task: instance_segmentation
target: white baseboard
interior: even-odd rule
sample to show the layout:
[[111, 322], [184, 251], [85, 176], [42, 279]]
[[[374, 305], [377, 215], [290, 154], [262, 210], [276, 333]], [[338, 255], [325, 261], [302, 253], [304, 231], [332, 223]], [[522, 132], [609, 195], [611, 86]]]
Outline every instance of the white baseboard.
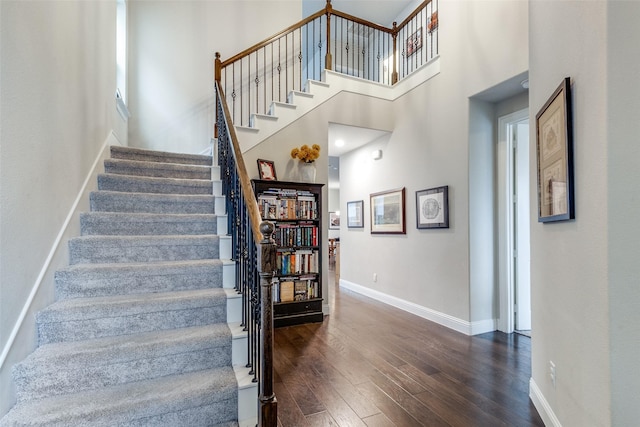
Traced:
[[470, 325], [470, 335], [477, 335], [498, 330], [498, 319], [486, 319], [486, 320], [471, 322]]
[[466, 321], [428, 308], [381, 292], [340, 278], [339, 285], [342, 287], [411, 313], [449, 328], [466, 335], [475, 335], [496, 330], [497, 321], [493, 319], [475, 322]]
[[533, 379], [531, 377], [529, 384], [529, 396], [546, 426], [563, 427], [549, 404]]
[[[92, 165], [74, 202], [70, 208], [66, 218], [62, 225], [27, 299], [4, 347], [0, 356], [0, 371], [6, 361], [26, 317], [31, 313], [33, 313], [43, 307], [32, 307], [32, 304], [45, 277], [49, 277], [58, 266], [53, 265], [54, 258], [56, 254], [69, 237], [68, 232], [71, 221], [79, 215], [79, 208], [83, 198], [88, 198], [88, 194], [97, 184], [97, 180], [98, 168], [102, 165], [101, 160], [109, 156], [109, 147], [112, 145], [121, 145], [115, 134], [110, 132]], [[36, 331], [30, 331], [31, 335]]]

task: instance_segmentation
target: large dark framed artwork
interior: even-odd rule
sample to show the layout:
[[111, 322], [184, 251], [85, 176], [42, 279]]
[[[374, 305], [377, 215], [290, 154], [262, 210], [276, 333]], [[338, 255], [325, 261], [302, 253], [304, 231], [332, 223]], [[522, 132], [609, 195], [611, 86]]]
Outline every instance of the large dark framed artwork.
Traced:
[[537, 185], [538, 201], [538, 222], [548, 222], [568, 220], [575, 218], [573, 191], [574, 185], [572, 118], [570, 78], [566, 77], [540, 110], [536, 116]]
[[449, 228], [448, 185], [434, 188], [422, 190], [416, 192], [416, 209], [417, 229], [440, 228]]

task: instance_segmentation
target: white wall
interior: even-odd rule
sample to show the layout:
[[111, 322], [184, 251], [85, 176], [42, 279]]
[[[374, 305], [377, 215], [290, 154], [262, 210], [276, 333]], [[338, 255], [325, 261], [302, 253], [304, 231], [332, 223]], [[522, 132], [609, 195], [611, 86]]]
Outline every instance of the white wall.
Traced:
[[132, 116], [130, 120], [129, 137], [131, 146], [177, 152], [200, 153], [208, 147], [212, 138], [215, 118], [214, 95], [214, 54], [219, 51], [223, 61], [254, 44], [299, 21], [302, 16], [300, 1], [277, 0], [231, 0], [209, 1], [156, 0], [146, 1], [131, 0], [129, 12], [129, 83], [128, 100]]
[[[327, 207], [328, 212], [340, 212], [340, 192], [339, 188], [329, 188], [327, 192], [328, 195], [327, 200], [328, 200]], [[329, 238], [340, 238], [340, 229], [329, 229], [327, 236]], [[341, 227], [344, 226], [346, 229], [346, 223], [343, 225], [341, 220]], [[340, 215], [344, 216], [345, 214]]]
[[637, 139], [640, 134], [640, 85], [635, 83], [640, 73], [640, 47], [630, 40], [640, 40], [640, 2], [609, 2], [607, 21], [608, 52], [607, 65], [607, 79], [609, 91], [607, 95], [607, 118], [609, 125], [607, 132], [608, 229], [609, 297], [611, 388], [611, 424], [616, 426], [633, 425], [640, 420], [640, 371], [637, 365], [640, 352], [640, 287], [637, 282], [640, 277], [640, 224], [637, 220], [640, 216], [640, 146]]
[[[608, 52], [615, 52], [634, 38], [627, 34], [614, 41], [608, 35], [608, 12], [618, 8], [617, 2], [533, 1], [529, 3], [530, 53], [530, 92], [531, 142], [530, 148], [531, 184], [531, 217], [532, 363], [532, 383], [540, 392], [559, 423], [566, 426], [611, 426], [611, 390], [623, 391], [620, 380], [611, 376], [610, 365], [624, 367], [624, 374], [636, 379], [632, 388], [637, 392], [627, 397], [619, 396], [627, 409], [637, 415], [632, 421], [612, 425], [635, 425], [638, 419], [638, 364], [630, 364], [621, 354], [610, 357], [610, 344], [621, 344], [620, 338], [634, 342], [636, 363], [638, 352], [638, 294], [626, 303], [615, 299], [613, 291], [619, 291], [618, 298], [627, 299], [630, 280], [637, 286], [638, 227], [631, 219], [639, 207], [629, 190], [637, 192], [637, 180], [630, 185], [629, 179], [637, 176], [637, 161], [630, 168], [623, 156], [636, 154], [632, 159], [637, 160], [637, 149], [628, 153], [617, 152], [619, 145], [612, 137], [637, 138], [637, 117], [617, 123], [617, 130], [608, 119], [611, 113], [626, 109], [631, 99], [637, 108], [637, 89], [631, 89], [628, 82], [613, 82], [607, 68]], [[535, 127], [535, 115], [566, 75], [571, 77], [573, 111], [576, 220], [543, 224], [537, 222]], [[617, 67], [638, 66], [638, 56], [625, 54], [613, 61]], [[614, 311], [627, 303], [635, 304], [632, 314], [626, 309], [620, 320], [617, 313], [609, 313], [609, 304]], [[622, 336], [610, 335], [610, 330], [622, 325], [635, 325]], [[549, 361], [555, 362], [557, 375], [555, 388], [549, 378]], [[636, 20], [621, 28], [629, 30], [637, 25]], [[619, 211], [618, 201], [630, 208]], [[616, 99], [610, 96], [612, 88], [616, 88]], [[612, 240], [623, 233], [626, 240]], [[619, 184], [624, 194], [610, 191], [618, 189]], [[623, 320], [617, 325], [611, 322]]]
[[[470, 204], [476, 204], [476, 185], [491, 196], [495, 110], [479, 101], [472, 105], [469, 97], [527, 70], [527, 5], [523, 2], [443, 2], [439, 3], [441, 74], [393, 103], [392, 109], [395, 113], [393, 134], [388, 139], [343, 156], [341, 160], [341, 208], [346, 209], [346, 201], [365, 199], [365, 213], [369, 213], [369, 193], [406, 186], [407, 235], [370, 235], [370, 220], [366, 218], [364, 232], [344, 231], [341, 235], [341, 279], [408, 301], [460, 324], [470, 332], [474, 324], [495, 318], [495, 280], [492, 265], [479, 255], [486, 254], [491, 259], [492, 242], [481, 239], [483, 235], [491, 232], [491, 201], [470, 217]], [[415, 216], [415, 191], [449, 184], [450, 228], [446, 230], [417, 230]], [[385, 152], [381, 161], [373, 162], [368, 154], [378, 147]], [[374, 271], [378, 279], [373, 283]]]
[[[11, 366], [29, 353], [35, 345], [34, 312], [53, 301], [53, 270], [66, 263], [66, 241], [56, 246], [57, 237], [67, 232], [64, 224], [90, 170], [106, 141], [119, 139], [126, 144], [126, 125], [118, 116], [115, 107], [116, 74], [115, 57], [116, 0], [96, 2], [76, 1], [0, 1], [0, 49], [2, 56], [0, 89], [0, 247], [0, 415], [5, 413], [14, 400], [10, 375]], [[78, 218], [70, 221], [79, 228]]]
[[468, 162], [469, 184], [469, 287], [470, 311], [469, 318], [472, 324], [472, 332], [484, 332], [495, 329], [495, 320], [498, 316], [497, 271], [497, 239], [495, 203], [497, 199], [495, 193], [496, 149], [496, 125], [495, 104], [472, 99], [469, 102], [469, 158]]

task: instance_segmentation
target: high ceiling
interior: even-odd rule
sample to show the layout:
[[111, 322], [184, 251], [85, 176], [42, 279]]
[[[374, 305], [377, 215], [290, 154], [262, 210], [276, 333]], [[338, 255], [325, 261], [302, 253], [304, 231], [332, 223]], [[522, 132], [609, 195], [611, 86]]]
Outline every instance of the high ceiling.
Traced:
[[[417, 6], [418, 2], [410, 0], [332, 0], [331, 3], [333, 8], [340, 11], [390, 28], [394, 20], [403, 20], [405, 16], [398, 18], [403, 11], [412, 4]], [[304, 12], [306, 16], [319, 10], [325, 7], [327, 1], [323, 0], [303, 0], [303, 4]]]
[[[393, 22], [402, 20], [420, 3], [414, 0], [331, 0], [333, 9], [391, 28]], [[330, 122], [328, 139], [329, 171], [329, 188], [339, 188], [339, 156], [379, 138], [387, 132], [371, 129], [361, 128], [333, 123]], [[303, 14], [307, 16], [324, 8], [327, 0], [303, 0]], [[344, 140], [344, 146], [338, 148], [334, 142], [339, 139]]]

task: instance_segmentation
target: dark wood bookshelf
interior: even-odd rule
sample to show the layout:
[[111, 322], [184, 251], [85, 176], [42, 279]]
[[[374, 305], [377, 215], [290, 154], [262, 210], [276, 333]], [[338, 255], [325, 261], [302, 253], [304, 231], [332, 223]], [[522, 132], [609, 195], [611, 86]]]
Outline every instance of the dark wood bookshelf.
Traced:
[[274, 326], [279, 327], [323, 321], [322, 304], [322, 190], [323, 184], [267, 180], [251, 180], [262, 219], [274, 223], [275, 229], [273, 237], [277, 244], [276, 282], [273, 287], [274, 315]]

